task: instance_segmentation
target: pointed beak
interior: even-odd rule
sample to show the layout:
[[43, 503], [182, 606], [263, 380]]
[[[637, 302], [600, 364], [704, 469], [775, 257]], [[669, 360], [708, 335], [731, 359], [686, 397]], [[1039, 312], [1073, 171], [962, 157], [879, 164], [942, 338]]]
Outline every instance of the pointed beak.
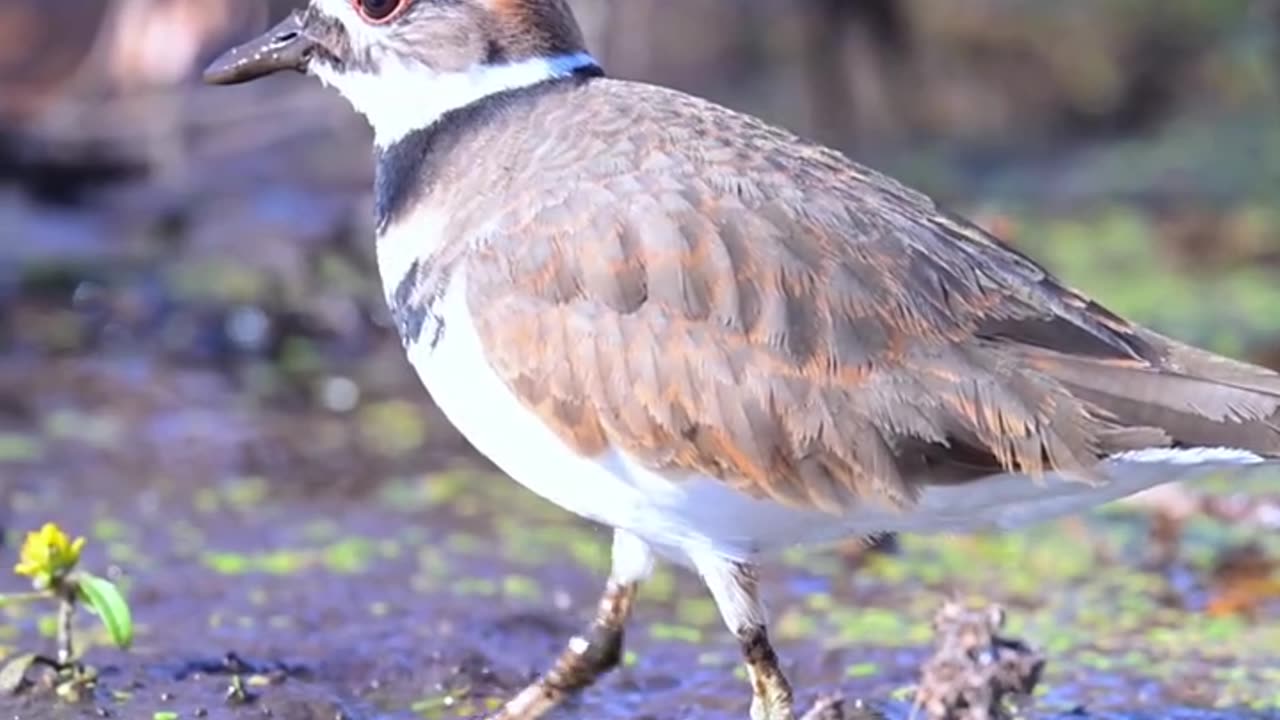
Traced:
[[226, 52], [211, 64], [204, 72], [203, 79], [208, 84], [229, 85], [247, 82], [281, 71], [289, 70], [305, 72], [307, 64], [318, 45], [306, 35], [303, 20], [299, 12], [294, 13], [262, 35]]

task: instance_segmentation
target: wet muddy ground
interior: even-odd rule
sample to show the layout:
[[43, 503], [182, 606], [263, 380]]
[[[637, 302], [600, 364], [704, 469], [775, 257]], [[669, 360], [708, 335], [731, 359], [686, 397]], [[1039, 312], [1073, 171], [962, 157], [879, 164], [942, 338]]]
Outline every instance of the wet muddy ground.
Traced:
[[[29, 414], [40, 432], [0, 432], [0, 463], [5, 473], [6, 559], [13, 556], [17, 532], [50, 518], [89, 537], [86, 566], [116, 572], [127, 587], [139, 625], [138, 641], [128, 654], [112, 649], [90, 618], [80, 617], [84, 659], [101, 673], [97, 693], [73, 706], [37, 689], [0, 701], [6, 717], [245, 718], [441, 718], [474, 716], [528, 679], [590, 615], [607, 562], [608, 535], [529, 495], [470, 455], [441, 420], [418, 402], [374, 401], [350, 414], [266, 411], [207, 371], [148, 367], [122, 358], [0, 367], [0, 389], [38, 398], [6, 412]], [[896, 550], [856, 557], [830, 551], [788, 554], [766, 576], [778, 643], [804, 699], [837, 690], [898, 718], [907, 716], [909, 691], [929, 654], [933, 613], [948, 597], [999, 602], [1009, 611], [1009, 630], [1042, 650], [1049, 659], [1030, 717], [1280, 717], [1280, 604], [1261, 605], [1251, 617], [1213, 617], [1212, 565], [1226, 548], [1256, 542], [1273, 557], [1280, 554], [1280, 536], [1201, 519], [1189, 523], [1177, 562], [1149, 571], [1148, 517], [1130, 508], [999, 537], [901, 539]], [[746, 690], [736, 666], [736, 650], [705, 591], [684, 571], [663, 568], [646, 587], [630, 632], [626, 666], [564, 714], [584, 718], [745, 718]], [[0, 654], [51, 648], [50, 620], [31, 609], [8, 608], [0, 625]], [[241, 678], [248, 700], [226, 700], [234, 679]], [[20, 589], [8, 577], [0, 589]]]
[[[0, 242], [0, 591], [23, 589], [7, 572], [24, 532], [50, 520], [90, 539], [85, 564], [125, 584], [140, 627], [130, 652], [113, 650], [90, 617], [78, 618], [85, 661], [100, 673], [95, 693], [71, 705], [38, 688], [0, 700], [0, 718], [395, 718], [475, 717], [529, 680], [590, 615], [606, 571], [609, 533], [564, 514], [491, 471], [434, 412], [381, 319], [369, 256], [365, 132], [323, 121], [275, 139], [269, 155], [230, 132], [196, 135], [189, 164], [202, 172], [133, 191], [126, 186], [73, 202], [0, 190], [0, 219], [22, 242]], [[909, 717], [911, 690], [931, 652], [933, 614], [950, 597], [1007, 608], [1009, 630], [1049, 658], [1027, 718], [1280, 718], [1280, 604], [1265, 581], [1244, 592], [1214, 569], [1247, 546], [1260, 558], [1280, 558], [1280, 532], [1196, 515], [1185, 523], [1172, 562], [1158, 563], [1149, 511], [1122, 506], [1013, 535], [903, 539], [883, 552], [799, 551], [785, 555], [765, 575], [777, 644], [803, 701], [836, 691], [892, 718]], [[970, 209], [1114, 308], [1187, 339], [1265, 361], [1280, 332], [1272, 240], [1279, 222], [1270, 203], [1280, 162], [1214, 163], [1225, 155], [1278, 159], [1275, 124], [1220, 137], [1176, 126], [1152, 143], [990, 172], [980, 159], [903, 156], [877, 163]], [[625, 666], [566, 710], [564, 718], [745, 718], [748, 696], [733, 643], [695, 577], [665, 566], [645, 588], [629, 636]], [[52, 619], [26, 606], [0, 609], [0, 657], [52, 649]], [[1244, 485], [1208, 482], [1200, 487], [1224, 497], [1278, 497], [1276, 477]], [[315, 109], [330, 101], [306, 95], [273, 100]], [[1151, 194], [1174, 199], [1179, 212], [1154, 212]], [[1214, 177], [1178, 173], [1179, 168], [1232, 167]], [[1231, 201], [1187, 203], [1228, 187]], [[1202, 235], [1233, 249], [1204, 255]]]

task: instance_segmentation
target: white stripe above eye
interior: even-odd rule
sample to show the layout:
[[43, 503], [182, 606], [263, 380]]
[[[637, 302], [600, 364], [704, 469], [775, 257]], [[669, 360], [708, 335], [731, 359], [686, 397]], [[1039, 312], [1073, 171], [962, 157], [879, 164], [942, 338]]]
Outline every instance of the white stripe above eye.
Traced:
[[599, 65], [588, 52], [549, 58], [537, 58], [499, 65], [478, 65], [465, 72], [437, 72], [420, 63], [386, 56], [375, 73], [345, 72], [321, 62], [312, 63], [310, 71], [326, 84], [335, 87], [368, 120], [374, 131], [377, 147], [386, 148], [415, 131], [432, 125], [448, 112], [464, 107], [493, 94], [534, 85], [547, 80], [570, 75], [579, 70]]

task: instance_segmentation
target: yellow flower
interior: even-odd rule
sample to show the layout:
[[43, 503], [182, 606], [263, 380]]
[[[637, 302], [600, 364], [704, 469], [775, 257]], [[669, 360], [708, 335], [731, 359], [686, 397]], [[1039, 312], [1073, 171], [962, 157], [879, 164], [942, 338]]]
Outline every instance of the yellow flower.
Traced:
[[50, 587], [54, 579], [63, 577], [75, 567], [79, 560], [85, 541], [83, 537], [73, 540], [55, 523], [47, 523], [38, 531], [28, 533], [20, 552], [20, 562], [14, 567], [17, 574], [32, 578], [36, 586], [40, 588]]

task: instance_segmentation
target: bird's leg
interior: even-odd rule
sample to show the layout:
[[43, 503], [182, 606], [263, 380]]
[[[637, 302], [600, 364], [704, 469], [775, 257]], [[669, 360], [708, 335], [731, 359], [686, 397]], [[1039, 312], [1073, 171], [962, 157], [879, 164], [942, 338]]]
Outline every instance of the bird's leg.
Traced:
[[738, 634], [753, 692], [751, 711], [751, 720], [794, 720], [792, 690], [779, 665], [778, 658], [769, 641], [765, 627], [746, 628]]
[[757, 569], [752, 565], [711, 555], [692, 558], [713, 596], [726, 623], [739, 640], [753, 694], [750, 713], [752, 720], [794, 720], [792, 690], [779, 665], [779, 660], [768, 639], [764, 606], [759, 597]]
[[648, 575], [652, 567], [652, 556], [646, 544], [628, 533], [617, 531], [614, 538], [612, 573], [598, 606], [596, 616], [585, 634], [573, 637], [552, 667], [508, 702], [489, 720], [533, 720], [544, 716], [571, 695], [587, 687], [616, 667], [622, 660], [624, 627], [629, 616], [640, 581]]
[[637, 587], [636, 583], [618, 584], [611, 580], [602, 596], [595, 619], [586, 634], [573, 637], [551, 669], [543, 674], [513, 698], [494, 716], [491, 720], [531, 720], [542, 717], [572, 694], [587, 687], [619, 664], [622, 655], [623, 625], [629, 611]]

